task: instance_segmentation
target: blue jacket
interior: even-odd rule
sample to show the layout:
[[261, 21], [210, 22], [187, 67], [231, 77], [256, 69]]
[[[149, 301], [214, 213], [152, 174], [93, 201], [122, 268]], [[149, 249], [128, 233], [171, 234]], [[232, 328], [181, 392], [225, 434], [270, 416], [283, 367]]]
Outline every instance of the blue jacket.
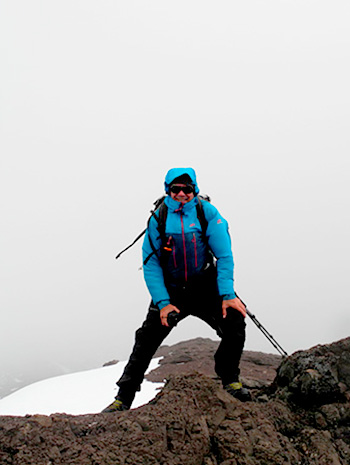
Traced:
[[[190, 202], [182, 204], [166, 195], [165, 203], [168, 208], [165, 229], [167, 244], [169, 251], [166, 263], [162, 262], [164, 269], [160, 261], [162, 244], [158, 229], [158, 224], [156, 219], [152, 217], [143, 242], [143, 261], [151, 256], [143, 267], [145, 281], [153, 301], [160, 309], [171, 303], [166, 284], [170, 282], [175, 286], [177, 282], [182, 285], [193, 276], [201, 273], [208, 262], [208, 246], [217, 260], [217, 283], [220, 296], [226, 299], [236, 298], [233, 286], [233, 272], [234, 266], [230, 236], [228, 230], [228, 223], [211, 203], [201, 200], [205, 217], [208, 223], [205, 241], [202, 236], [202, 229], [197, 214], [198, 199], [196, 195]], [[190, 176], [195, 187], [195, 194], [199, 192], [195, 173], [192, 168], [174, 168], [167, 173], [165, 180], [165, 191], [169, 194], [169, 186], [174, 179], [185, 173]], [[153, 250], [150, 243], [150, 239], [158, 253], [152, 255]]]

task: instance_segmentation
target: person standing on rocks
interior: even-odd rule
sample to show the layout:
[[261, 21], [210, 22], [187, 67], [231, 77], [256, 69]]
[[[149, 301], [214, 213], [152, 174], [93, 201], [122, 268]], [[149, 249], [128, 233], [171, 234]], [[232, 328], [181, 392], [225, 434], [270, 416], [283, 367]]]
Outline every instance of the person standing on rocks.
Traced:
[[128, 362], [121, 377], [117, 383], [119, 390], [115, 400], [102, 411], [108, 413], [130, 409], [136, 393], [140, 389], [145, 373], [154, 354], [165, 338], [177, 323], [190, 315], [196, 316], [210, 325], [217, 333], [221, 340], [214, 357], [216, 374], [220, 377], [225, 390], [242, 401], [251, 400], [250, 393], [239, 381], [239, 365], [245, 340], [245, 323], [246, 311], [245, 306], [235, 294], [233, 274], [234, 264], [227, 222], [210, 202], [198, 196], [199, 192], [195, 171], [191, 168], [173, 168], [168, 171], [164, 182], [166, 195], [162, 205], [150, 219], [143, 244], [143, 264], [144, 278], [152, 299], [147, 316], [141, 327], [136, 332], [134, 346]]

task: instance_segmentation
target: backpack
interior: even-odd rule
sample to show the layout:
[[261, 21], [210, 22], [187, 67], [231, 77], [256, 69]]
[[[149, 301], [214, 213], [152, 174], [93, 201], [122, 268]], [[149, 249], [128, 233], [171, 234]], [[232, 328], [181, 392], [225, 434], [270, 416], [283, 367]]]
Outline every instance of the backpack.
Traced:
[[[115, 258], [118, 259], [121, 255], [135, 244], [146, 232], [148, 228], [151, 218], [154, 217], [158, 224], [157, 228], [159, 232], [161, 239], [163, 249], [165, 246], [165, 227], [168, 209], [164, 201], [167, 196], [162, 196], [156, 200], [153, 204], [154, 206], [153, 210], [150, 211], [151, 215], [148, 220], [147, 226], [135, 239], [132, 243], [120, 252], [118, 254]], [[196, 205], [197, 215], [199, 221], [201, 226], [203, 238], [206, 238], [206, 232], [208, 224], [204, 214], [203, 208], [202, 201], [211, 201], [210, 197], [206, 195], [198, 195], [198, 204]], [[157, 254], [157, 251], [154, 246], [150, 239], [150, 244], [152, 249], [152, 253], [144, 260], [143, 265], [146, 264], [153, 254]], [[158, 212], [158, 215], [155, 213]]]

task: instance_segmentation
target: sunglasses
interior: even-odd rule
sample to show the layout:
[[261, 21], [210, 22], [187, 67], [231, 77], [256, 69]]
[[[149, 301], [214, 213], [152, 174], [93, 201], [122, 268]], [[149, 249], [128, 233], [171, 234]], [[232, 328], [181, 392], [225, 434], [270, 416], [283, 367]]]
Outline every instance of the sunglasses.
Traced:
[[190, 185], [182, 186], [174, 185], [170, 187], [170, 191], [175, 194], [177, 194], [181, 192], [181, 191], [186, 194], [189, 194], [194, 192], [194, 190], [192, 186]]

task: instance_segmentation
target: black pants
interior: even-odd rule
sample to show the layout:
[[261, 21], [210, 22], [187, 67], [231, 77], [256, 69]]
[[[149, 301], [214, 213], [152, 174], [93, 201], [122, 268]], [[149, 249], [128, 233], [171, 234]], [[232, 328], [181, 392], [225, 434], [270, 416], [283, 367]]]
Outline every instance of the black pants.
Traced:
[[[229, 307], [225, 320], [222, 316], [222, 300], [218, 293], [216, 282], [216, 273], [210, 272], [185, 286], [168, 287], [171, 301], [180, 311], [180, 321], [190, 315], [196, 316], [210, 325], [217, 333], [221, 340], [214, 357], [215, 361], [215, 371], [222, 381], [223, 385], [238, 381], [239, 372], [239, 364], [243, 349], [245, 338], [245, 321], [241, 313]], [[155, 352], [172, 329], [162, 325], [158, 309], [151, 303], [147, 316], [142, 326], [136, 331], [134, 347], [122, 376], [117, 383], [120, 389], [118, 394], [126, 405], [130, 406], [136, 393], [140, 388], [144, 375]]]

